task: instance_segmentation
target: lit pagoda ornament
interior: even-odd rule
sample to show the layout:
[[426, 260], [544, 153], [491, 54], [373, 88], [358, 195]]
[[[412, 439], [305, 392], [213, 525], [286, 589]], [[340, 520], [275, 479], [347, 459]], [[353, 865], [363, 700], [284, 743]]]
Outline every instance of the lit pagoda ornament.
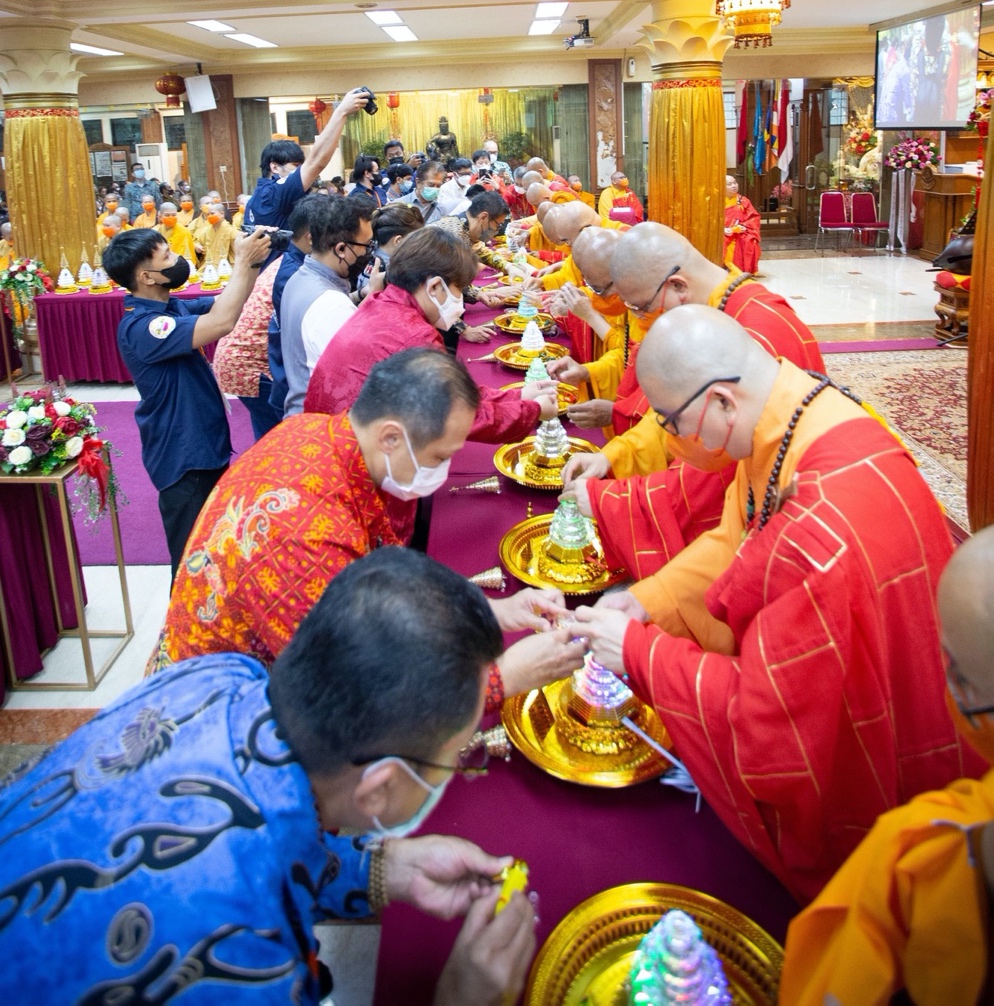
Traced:
[[112, 286], [111, 282], [107, 274], [102, 265], [102, 259], [98, 248], [95, 253], [95, 266], [93, 270], [91, 283], [89, 289], [90, 294], [103, 294], [111, 292]]
[[517, 355], [522, 358], [537, 357], [543, 356], [545, 352], [545, 340], [538, 325], [534, 320], [529, 320], [524, 329]]
[[572, 453], [572, 447], [565, 429], [558, 418], [553, 418], [540, 424], [530, 452], [521, 456], [524, 476], [537, 482], [556, 484], [562, 483], [562, 470]]
[[216, 268], [212, 263], [208, 262], [204, 268], [201, 277], [201, 289], [209, 291], [220, 289], [222, 285]]
[[529, 292], [523, 291], [520, 297], [515, 316], [523, 326], [527, 326], [528, 322], [533, 321], [539, 313], [538, 306], [533, 299]]
[[193, 259], [187, 258], [187, 261], [189, 265], [189, 276], [187, 282], [190, 283], [195, 283], [200, 281], [200, 275], [196, 264]]
[[560, 502], [552, 517], [547, 538], [539, 545], [538, 569], [542, 577], [549, 582], [566, 585], [592, 582], [601, 577], [606, 571], [602, 549], [593, 524], [580, 512], [575, 500], [566, 499]]
[[559, 714], [556, 718], [556, 730], [562, 740], [576, 748], [593, 755], [616, 755], [638, 749], [642, 742], [626, 723], [641, 719], [641, 704], [632, 691], [612, 672], [599, 663], [588, 653], [581, 668], [577, 669], [559, 693]]
[[69, 268], [67, 258], [63, 249], [61, 255], [60, 269], [55, 292], [61, 294], [69, 294], [77, 292], [79, 288], [75, 281], [72, 273]]
[[93, 269], [90, 264], [85, 245], [83, 245], [81, 253], [81, 263], [76, 278], [76, 282], [79, 287], [87, 287], [91, 285], [93, 277]]
[[731, 1006], [732, 1000], [723, 968], [716, 952], [704, 939], [700, 929], [689, 915], [679, 910], [671, 910], [654, 926], [641, 942], [634, 956], [630, 977], [630, 1005], [639, 1006]]
[[545, 361], [542, 357], [535, 357], [532, 361], [524, 377], [524, 384], [527, 385], [539, 381], [550, 380]]
[[218, 264], [217, 268], [217, 272], [220, 282], [224, 285], [230, 280], [232, 272], [232, 267], [227, 258], [222, 258]]

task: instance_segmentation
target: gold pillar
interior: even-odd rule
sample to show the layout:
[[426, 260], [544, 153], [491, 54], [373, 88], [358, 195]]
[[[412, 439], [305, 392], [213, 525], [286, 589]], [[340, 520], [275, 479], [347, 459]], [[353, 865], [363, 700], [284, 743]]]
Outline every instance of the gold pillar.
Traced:
[[68, 49], [74, 25], [70, 22], [38, 18], [4, 18], [2, 49], [0, 53], [0, 91], [3, 95], [6, 116], [4, 146], [8, 202], [18, 256], [40, 259], [55, 279], [59, 271], [62, 249], [74, 274], [78, 268], [84, 243], [91, 257], [95, 238], [93, 186], [86, 139], [79, 117], [77, 92], [80, 73], [74, 69], [79, 58]]
[[734, 40], [714, 14], [714, 0], [654, 0], [652, 6], [653, 22], [641, 28], [646, 38], [641, 45], [649, 51], [655, 76], [650, 109], [648, 160], [649, 217], [676, 229], [688, 238], [701, 253], [719, 265], [722, 261], [725, 163], [725, 130], [721, 75], [722, 59]]
[[991, 170], [994, 147], [988, 136], [985, 162], [988, 171], [981, 190], [974, 245], [970, 299], [968, 374], [968, 441], [967, 502], [971, 530], [975, 533], [994, 522], [994, 396], [991, 391], [994, 386], [994, 174]]

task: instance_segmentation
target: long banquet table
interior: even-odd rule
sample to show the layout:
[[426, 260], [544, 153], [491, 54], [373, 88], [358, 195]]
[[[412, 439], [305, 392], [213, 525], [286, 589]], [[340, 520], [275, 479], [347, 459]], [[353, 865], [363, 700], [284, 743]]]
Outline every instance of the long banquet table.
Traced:
[[[132, 383], [132, 377], [118, 351], [116, 335], [119, 321], [123, 318], [125, 290], [117, 287], [103, 294], [92, 294], [85, 290], [72, 294], [49, 293], [34, 298], [44, 378], [48, 381], [56, 381], [63, 376], [67, 382], [82, 381]], [[199, 284], [192, 284], [175, 295], [182, 299], [216, 295], [217, 291], [202, 291]]]
[[[453, 780], [425, 831], [464, 836], [496, 855], [513, 854], [530, 864], [530, 888], [539, 893], [539, 946], [569, 910], [593, 894], [619, 884], [643, 881], [676, 883], [707, 892], [743, 912], [782, 942], [788, 921], [798, 908], [783, 887], [736, 841], [707, 806], [694, 813], [694, 798], [652, 781], [622, 791], [590, 788], [554, 779], [514, 752], [509, 763], [492, 760], [488, 777], [471, 783]], [[449, 482], [433, 498], [428, 553], [466, 576], [497, 565], [499, 541], [511, 526], [525, 518], [529, 500], [536, 515], [555, 509], [556, 493], [526, 489], [501, 476], [501, 495], [470, 491], [451, 493], [448, 488], [494, 474], [493, 445], [468, 444], [453, 458]], [[375, 993], [377, 1006], [430, 1004], [434, 986], [462, 921], [440, 922], [401, 904], [389, 907], [384, 914]], [[472, 362], [469, 369], [478, 383], [498, 387], [521, 379], [521, 374], [492, 362]], [[499, 335], [488, 345], [460, 343], [459, 356], [469, 361], [512, 339]], [[471, 304], [466, 321], [479, 325], [497, 313]], [[601, 444], [600, 431], [582, 431], [567, 423], [568, 432]], [[507, 595], [523, 586], [508, 575]]]

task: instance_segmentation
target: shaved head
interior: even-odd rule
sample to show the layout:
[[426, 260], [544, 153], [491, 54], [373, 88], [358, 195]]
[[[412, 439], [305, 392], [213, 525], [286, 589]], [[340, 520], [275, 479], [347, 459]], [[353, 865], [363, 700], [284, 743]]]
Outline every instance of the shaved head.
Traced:
[[983, 529], [958, 548], [943, 572], [938, 589], [938, 602], [943, 644], [960, 675], [971, 684], [982, 704], [994, 704], [994, 526]]
[[544, 175], [536, 171], [528, 171], [526, 170], [522, 177], [521, 184], [526, 190], [533, 184], [544, 184]]
[[552, 194], [550, 188], [538, 183], [528, 186], [526, 193], [526, 199], [532, 206], [537, 207], [543, 203], [551, 200]]
[[575, 200], [557, 205], [552, 217], [555, 221], [553, 225], [559, 241], [570, 245], [585, 228], [601, 228], [601, 218], [596, 210], [579, 200]]
[[621, 236], [621, 231], [599, 227], [590, 227], [579, 234], [573, 242], [571, 251], [574, 261], [588, 284], [603, 292], [612, 283], [611, 272], [611, 262]]
[[527, 162], [526, 166], [528, 171], [535, 171], [540, 173], [543, 178], [548, 174], [549, 169], [544, 159], [537, 157], [533, 157]]
[[175, 214], [178, 212], [177, 207], [173, 202], [163, 202], [159, 209], [160, 213], [170, 214], [169, 213]]

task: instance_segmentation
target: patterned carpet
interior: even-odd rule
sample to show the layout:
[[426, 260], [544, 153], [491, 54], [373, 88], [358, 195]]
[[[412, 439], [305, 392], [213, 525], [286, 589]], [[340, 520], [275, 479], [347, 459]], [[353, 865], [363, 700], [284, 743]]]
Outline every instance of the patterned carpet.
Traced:
[[831, 375], [838, 383], [846, 385], [881, 412], [900, 433], [920, 464], [924, 476], [952, 519], [963, 528], [969, 527], [966, 510], [967, 413], [966, 379], [967, 353], [955, 350], [922, 350], [917, 351], [834, 354], [827, 360]]

